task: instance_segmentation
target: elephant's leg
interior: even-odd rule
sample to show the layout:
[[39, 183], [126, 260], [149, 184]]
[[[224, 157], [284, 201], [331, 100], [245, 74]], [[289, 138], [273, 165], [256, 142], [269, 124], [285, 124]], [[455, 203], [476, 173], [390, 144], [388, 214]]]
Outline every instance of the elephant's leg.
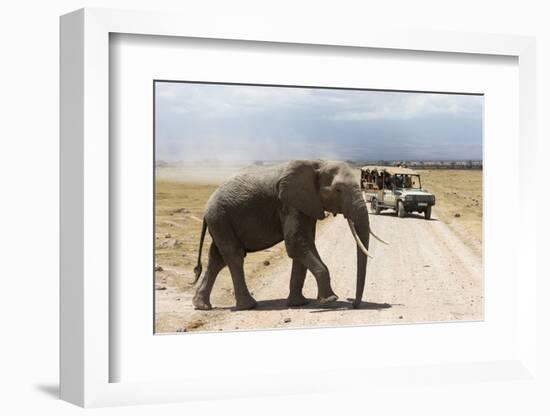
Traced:
[[287, 302], [288, 306], [299, 306], [304, 305], [308, 303], [307, 299], [303, 296], [302, 291], [305, 280], [307, 269], [300, 261], [293, 260], [292, 264], [292, 268], [290, 282], [290, 291]]
[[[331, 288], [329, 271], [325, 264], [321, 261], [316, 249], [314, 239], [314, 233], [315, 221], [293, 209], [289, 209], [282, 219], [285, 244], [289, 257], [298, 262], [304, 267], [311, 271], [315, 278], [318, 286], [318, 297], [321, 303], [328, 303], [336, 301], [338, 298]], [[303, 285], [298, 276], [294, 283]]]
[[233, 283], [236, 302], [236, 310], [242, 310], [251, 309], [255, 307], [257, 303], [251, 295], [247, 287], [245, 280], [243, 263], [244, 265], [244, 250], [241, 254], [233, 253], [225, 257], [229, 268]]
[[220, 253], [225, 263], [229, 268], [234, 288], [234, 292], [236, 300], [236, 308], [239, 310], [251, 309], [255, 307], [257, 303], [250, 294], [245, 281], [244, 270], [244, 258], [246, 253], [230, 225], [227, 222], [223, 221], [218, 223], [209, 224], [210, 232], [214, 237]]
[[[290, 289], [288, 298], [287, 302], [288, 306], [300, 306], [308, 304], [308, 300], [304, 297], [302, 292], [307, 272], [307, 268], [301, 262], [297, 260], [293, 260], [292, 264], [292, 268], [290, 282]], [[316, 225], [314, 221], [310, 226], [309, 233], [310, 237], [314, 242]]]
[[[312, 254], [314, 255], [324, 268], [328, 270], [328, 268], [321, 258], [319, 253], [315, 245], [316, 244], [313, 244], [312, 249]], [[320, 300], [322, 297], [320, 292], [319, 290], [317, 298]]]
[[339, 297], [333, 292], [330, 282], [330, 275], [328, 269], [324, 263], [315, 255], [314, 251], [311, 249], [296, 258], [311, 271], [315, 278], [318, 286], [318, 298], [321, 304], [335, 302]]
[[207, 310], [211, 309], [210, 296], [215, 281], [220, 271], [225, 267], [225, 263], [214, 241], [210, 246], [209, 251], [208, 263], [206, 271], [193, 298], [192, 302], [195, 308], [201, 310]]

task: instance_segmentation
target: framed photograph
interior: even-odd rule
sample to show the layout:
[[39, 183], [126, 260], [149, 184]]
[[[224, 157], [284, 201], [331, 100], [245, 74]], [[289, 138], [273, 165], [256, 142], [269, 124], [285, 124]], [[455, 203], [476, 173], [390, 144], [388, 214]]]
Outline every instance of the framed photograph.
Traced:
[[[230, 24], [204, 28], [186, 15], [85, 9], [61, 17], [61, 398], [82, 406], [96, 406], [337, 391], [343, 389], [379, 388], [397, 377], [401, 383], [508, 381], [532, 380], [535, 373], [536, 322], [534, 241], [535, 215], [520, 215], [517, 228], [506, 227], [509, 212], [525, 213], [534, 197], [530, 171], [535, 161], [534, 39], [523, 37], [473, 34], [365, 33], [359, 37], [252, 26], [235, 33]], [[514, 188], [516, 197], [502, 200]]]

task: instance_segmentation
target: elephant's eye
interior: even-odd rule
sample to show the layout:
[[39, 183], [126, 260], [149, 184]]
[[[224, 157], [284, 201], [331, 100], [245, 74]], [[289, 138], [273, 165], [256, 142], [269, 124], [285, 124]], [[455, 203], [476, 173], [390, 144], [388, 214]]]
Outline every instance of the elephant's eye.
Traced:
[[336, 192], [339, 193], [343, 192], [342, 191], [342, 189], [340, 188], [336, 188]]

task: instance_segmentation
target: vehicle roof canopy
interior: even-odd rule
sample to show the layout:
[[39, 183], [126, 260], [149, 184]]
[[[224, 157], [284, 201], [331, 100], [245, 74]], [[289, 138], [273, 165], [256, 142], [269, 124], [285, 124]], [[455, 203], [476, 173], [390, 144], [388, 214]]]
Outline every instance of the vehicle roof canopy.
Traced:
[[363, 171], [374, 171], [385, 172], [391, 175], [399, 174], [406, 175], [418, 175], [418, 173], [412, 169], [404, 167], [382, 166], [365, 166], [360, 169]]

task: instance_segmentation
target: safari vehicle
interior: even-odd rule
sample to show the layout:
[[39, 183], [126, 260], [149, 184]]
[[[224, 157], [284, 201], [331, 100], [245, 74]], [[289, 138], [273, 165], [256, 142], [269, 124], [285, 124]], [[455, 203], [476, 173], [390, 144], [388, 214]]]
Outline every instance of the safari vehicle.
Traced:
[[382, 210], [389, 209], [395, 210], [401, 219], [408, 213], [415, 212], [424, 213], [425, 219], [430, 219], [432, 207], [435, 203], [435, 196], [427, 191], [422, 189], [420, 175], [415, 171], [409, 168], [401, 167], [367, 166], [361, 168], [361, 187], [366, 200], [371, 203], [371, 211], [378, 215]]

